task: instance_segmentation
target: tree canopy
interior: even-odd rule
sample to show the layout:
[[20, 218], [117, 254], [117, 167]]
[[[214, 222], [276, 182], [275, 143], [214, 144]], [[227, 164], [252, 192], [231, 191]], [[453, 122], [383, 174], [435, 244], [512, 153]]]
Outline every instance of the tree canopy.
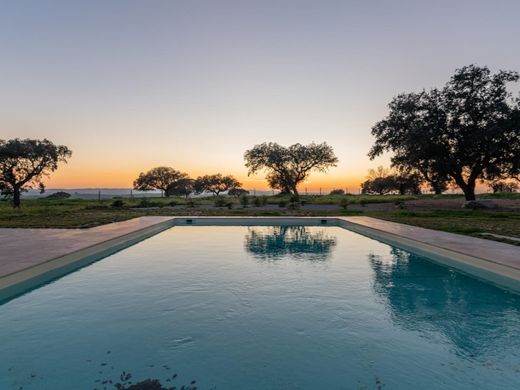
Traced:
[[241, 183], [232, 176], [230, 175], [224, 176], [221, 174], [214, 174], [212, 175], [207, 175], [201, 176], [196, 179], [194, 183], [194, 188], [196, 193], [199, 194], [205, 192], [210, 192], [217, 196], [219, 196], [220, 193], [241, 187]]
[[53, 144], [50, 140], [18, 139], [8, 140], [0, 140], [0, 191], [5, 195], [12, 197], [13, 205], [16, 208], [20, 206], [20, 196], [22, 192], [37, 186], [43, 191], [44, 189], [43, 178], [57, 169], [60, 162], [66, 162], [72, 153], [66, 146]]
[[392, 193], [398, 193], [402, 195], [408, 194], [413, 195], [421, 194], [421, 186], [423, 179], [418, 173], [407, 171], [396, 172], [380, 166], [376, 169], [370, 169], [366, 181], [361, 184], [361, 192], [364, 194], [377, 194], [382, 195]]
[[477, 180], [492, 180], [518, 176], [520, 172], [520, 99], [514, 99], [506, 87], [506, 83], [519, 81], [519, 73], [511, 71], [500, 71], [494, 75], [487, 67], [472, 65], [457, 69], [448, 83], [441, 89], [397, 95], [390, 103], [388, 116], [373, 127], [372, 133], [377, 140], [368, 154], [372, 159], [386, 151], [392, 152], [392, 165], [399, 168], [417, 170], [434, 186], [445, 187], [447, 181], [455, 182], [463, 191], [467, 200], [475, 200], [475, 188]]
[[166, 196], [183, 196], [187, 197], [194, 192], [194, 180], [190, 178], [186, 176], [187, 177], [181, 178], [174, 182], [169, 186], [165, 192]]
[[263, 143], [255, 146], [244, 153], [245, 164], [248, 169], [248, 176], [263, 170], [267, 172], [266, 178], [270, 187], [285, 193], [291, 193], [298, 196], [298, 185], [308, 178], [312, 170], [324, 172], [337, 165], [338, 160], [330, 146], [325, 143], [318, 144], [314, 143], [307, 145], [295, 144], [288, 147], [284, 147], [276, 143]]
[[161, 190], [165, 196], [169, 196], [173, 194], [175, 186], [180, 186], [181, 183], [185, 183], [190, 178], [187, 174], [174, 169], [170, 167], [157, 167], [146, 172], [142, 172], [137, 179], [133, 182], [134, 189], [141, 191]]

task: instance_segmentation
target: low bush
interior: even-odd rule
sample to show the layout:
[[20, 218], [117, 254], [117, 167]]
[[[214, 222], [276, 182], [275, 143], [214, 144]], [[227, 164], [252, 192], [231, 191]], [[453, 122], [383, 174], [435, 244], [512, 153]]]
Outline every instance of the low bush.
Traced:
[[111, 204], [111, 207], [118, 208], [122, 208], [124, 205], [124, 201], [120, 199], [118, 199], [114, 200]]
[[45, 197], [45, 199], [67, 199], [71, 197], [71, 194], [62, 191], [58, 191], [58, 192], [51, 194]]
[[225, 207], [227, 203], [227, 202], [225, 198], [220, 196], [216, 196], [214, 200], [214, 203], [215, 207]]
[[147, 198], [141, 198], [139, 202], [135, 207], [142, 208], [156, 207], [160, 207], [164, 204], [158, 201], [153, 201]]
[[397, 208], [403, 210], [401, 209], [405, 209], [405, 205], [404, 201], [400, 200], [396, 200], [394, 203], [394, 204]]
[[249, 199], [247, 195], [246, 196], [245, 194], [240, 196], [240, 204], [244, 207], [242, 208], [246, 208], [247, 207], [249, 203]]
[[256, 197], [253, 197], [253, 201], [252, 202], [255, 207], [261, 207], [262, 205], [262, 200], [258, 197], [254, 196]]

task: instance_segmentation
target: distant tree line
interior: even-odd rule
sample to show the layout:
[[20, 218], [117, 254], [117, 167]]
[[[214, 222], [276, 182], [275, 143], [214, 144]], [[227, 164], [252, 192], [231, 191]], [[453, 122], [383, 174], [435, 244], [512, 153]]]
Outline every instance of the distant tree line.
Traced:
[[146, 172], [142, 172], [134, 182], [134, 189], [144, 191], [160, 190], [163, 195], [167, 197], [172, 196], [183, 196], [187, 197], [191, 194], [201, 194], [205, 192], [211, 193], [217, 196], [224, 192], [235, 193], [246, 190], [241, 189], [241, 183], [231, 175], [224, 176], [220, 174], [216, 174], [200, 176], [195, 179], [190, 178], [188, 174], [176, 170], [170, 167], [157, 167]]

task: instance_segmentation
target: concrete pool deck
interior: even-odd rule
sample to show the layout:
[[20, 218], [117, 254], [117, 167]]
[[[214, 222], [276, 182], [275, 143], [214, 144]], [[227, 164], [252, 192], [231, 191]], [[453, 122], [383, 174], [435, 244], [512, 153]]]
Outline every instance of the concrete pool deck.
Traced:
[[[191, 224], [253, 225], [257, 222], [264, 224], [288, 223], [317, 224], [326, 222], [331, 226], [339, 226], [382, 241], [400, 246], [404, 249], [427, 255], [438, 254], [441, 262], [475, 275], [480, 275], [479, 270], [483, 270], [482, 278], [504, 285], [520, 284], [520, 247], [504, 243], [396, 223], [367, 217], [174, 217], [148, 216], [86, 229], [34, 229], [0, 228], [0, 292], [46, 274], [53, 278], [58, 277], [76, 268], [87, 265], [101, 258], [177, 224], [182, 225]], [[501, 283], [493, 278], [497, 275], [511, 280], [507, 283]], [[453, 258], [459, 263], [460, 268], [443, 259]]]
[[153, 217], [142, 217], [108, 224], [86, 229], [44, 229], [0, 228], [0, 278], [19, 271], [106, 241], [153, 226], [172, 219], [172, 217]]

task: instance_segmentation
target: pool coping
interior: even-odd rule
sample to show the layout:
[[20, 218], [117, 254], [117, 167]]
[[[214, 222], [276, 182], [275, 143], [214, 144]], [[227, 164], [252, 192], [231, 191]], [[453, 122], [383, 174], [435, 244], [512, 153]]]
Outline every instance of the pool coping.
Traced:
[[[118, 223], [110, 224], [112, 229], [112, 237], [56, 257], [49, 258], [38, 263], [8, 274], [0, 275], [0, 301], [5, 301], [92, 263], [174, 226], [196, 225], [203, 226], [231, 226], [280, 225], [285, 224], [315, 226], [337, 226], [371, 238], [429, 258], [435, 261], [520, 294], [520, 249], [514, 245], [410, 226], [368, 217], [237, 217], [177, 216], [160, 218], [157, 223], [144, 223], [145, 227], [137, 226], [129, 231], [127, 227], [122, 234], [117, 234]], [[479, 246], [498, 248], [502, 258], [483, 257], [476, 247], [473, 253], [468, 253], [467, 246], [458, 248], [453, 245], [458, 240]], [[139, 217], [143, 221], [149, 218], [155, 217]]]

